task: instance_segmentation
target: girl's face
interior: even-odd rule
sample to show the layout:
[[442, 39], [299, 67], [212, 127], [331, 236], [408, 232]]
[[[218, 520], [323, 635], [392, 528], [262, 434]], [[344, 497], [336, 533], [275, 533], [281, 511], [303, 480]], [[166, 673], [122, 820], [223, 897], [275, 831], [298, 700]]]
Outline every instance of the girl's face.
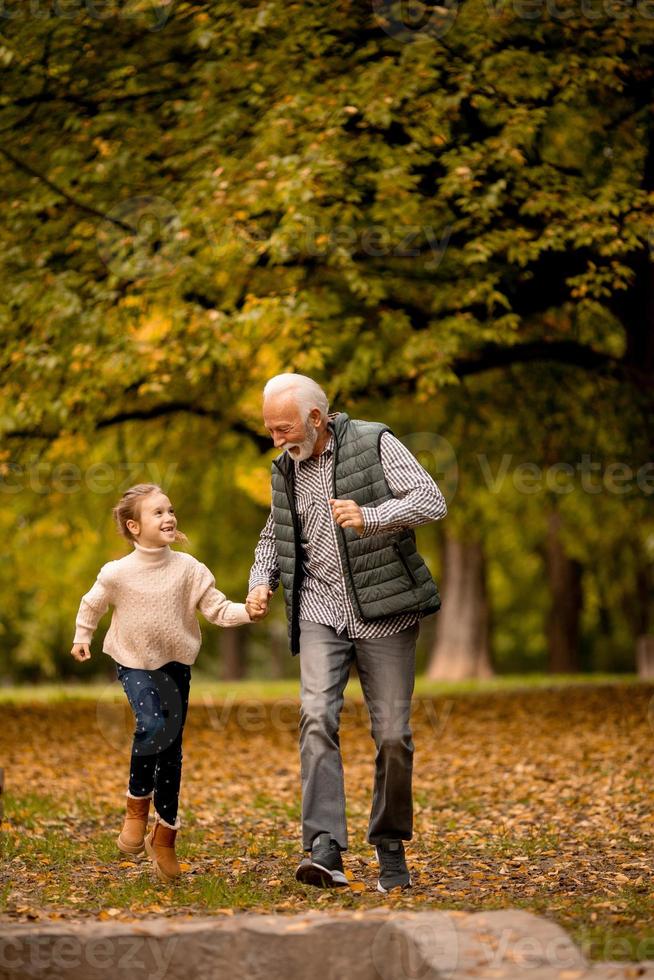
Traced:
[[169, 544], [175, 540], [175, 533], [177, 522], [172, 504], [167, 496], [159, 491], [152, 491], [143, 498], [141, 503], [140, 520], [130, 520], [126, 522], [127, 527], [139, 544], [145, 547], [159, 547]]

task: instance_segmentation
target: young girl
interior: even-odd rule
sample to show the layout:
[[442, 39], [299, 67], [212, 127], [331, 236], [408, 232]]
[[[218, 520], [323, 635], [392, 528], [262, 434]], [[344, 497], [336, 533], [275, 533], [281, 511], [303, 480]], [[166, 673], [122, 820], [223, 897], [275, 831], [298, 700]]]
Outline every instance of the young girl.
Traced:
[[[182, 736], [187, 713], [191, 668], [200, 650], [201, 636], [195, 612], [198, 608], [208, 621], [229, 628], [263, 618], [264, 613], [255, 611], [251, 619], [243, 604], [230, 601], [215, 586], [215, 580], [209, 569], [189, 554], [171, 550], [171, 542], [188, 540], [177, 528], [177, 521], [171, 502], [158, 485], [141, 483], [128, 489], [112, 512], [119, 532], [134, 546], [131, 554], [103, 565], [92, 588], [82, 597], [76, 621], [76, 630], [71, 655], [80, 662], [90, 658], [89, 644], [100, 619], [111, 604], [115, 608], [102, 650], [116, 660], [116, 670], [135, 716], [136, 725], [133, 740], [125, 822], [118, 838], [119, 850], [134, 855], [146, 850], [160, 879], [171, 882], [180, 872], [175, 850], [175, 837], [181, 824], [177, 813], [182, 761]], [[151, 832], [146, 836], [150, 800], [154, 796], [155, 823]]]

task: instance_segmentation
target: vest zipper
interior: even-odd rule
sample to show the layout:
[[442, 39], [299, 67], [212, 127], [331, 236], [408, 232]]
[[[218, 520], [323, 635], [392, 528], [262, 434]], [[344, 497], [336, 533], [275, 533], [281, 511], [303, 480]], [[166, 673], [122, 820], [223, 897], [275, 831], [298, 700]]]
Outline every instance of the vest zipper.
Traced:
[[299, 524], [295, 503], [293, 483], [284, 471], [278, 466], [283, 477], [293, 525], [294, 535], [295, 565], [293, 579], [293, 587], [291, 599], [291, 653], [299, 653], [299, 598], [302, 563], [302, 554]]
[[413, 571], [410, 567], [406, 558], [402, 551], [398, 542], [393, 542], [393, 548], [400, 560], [413, 584], [417, 586], [418, 584], [417, 580]]
[[[337, 535], [339, 531], [341, 536], [346, 560], [347, 568], [351, 585], [351, 593], [354, 599], [359, 614], [359, 618], [364, 621], [368, 621], [362, 610], [356, 590], [350, 560], [345, 532], [341, 526], [337, 524]], [[334, 431], [334, 443], [333, 466], [332, 481], [333, 479], [333, 497], [337, 499], [336, 486], [336, 477], [338, 458], [338, 443], [336, 438], [336, 434]], [[345, 584], [347, 590], [347, 581]]]

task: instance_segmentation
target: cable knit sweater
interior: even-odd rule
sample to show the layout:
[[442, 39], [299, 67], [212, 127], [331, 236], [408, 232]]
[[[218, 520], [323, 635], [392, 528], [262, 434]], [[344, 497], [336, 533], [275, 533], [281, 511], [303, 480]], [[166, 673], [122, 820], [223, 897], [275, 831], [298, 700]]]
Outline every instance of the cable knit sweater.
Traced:
[[191, 665], [196, 660], [201, 644], [201, 634], [195, 610], [199, 610], [208, 621], [224, 627], [232, 627], [251, 622], [244, 604], [232, 602], [216, 589], [214, 577], [209, 569], [191, 555], [173, 550], [167, 545], [157, 548], [145, 548], [134, 541], [134, 552], [124, 557], [103, 565], [92, 588], [82, 598], [77, 616], [74, 643], [90, 643], [98, 622], [110, 606], [114, 606], [111, 623], [103, 644], [103, 651], [125, 666], [154, 670], [170, 660]]

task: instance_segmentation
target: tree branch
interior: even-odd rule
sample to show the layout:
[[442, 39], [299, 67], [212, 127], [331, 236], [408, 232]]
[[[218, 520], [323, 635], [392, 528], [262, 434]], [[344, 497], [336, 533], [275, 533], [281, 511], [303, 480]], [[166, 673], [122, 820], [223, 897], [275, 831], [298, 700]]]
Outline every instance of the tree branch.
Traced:
[[544, 341], [526, 342], [508, 346], [490, 344], [482, 348], [474, 355], [457, 358], [452, 362], [452, 369], [457, 376], [461, 378], [486, 371], [519, 363], [552, 362], [593, 370], [607, 369], [611, 372], [622, 372], [627, 368], [620, 360], [576, 341], [563, 340], [550, 342]]
[[39, 180], [74, 207], [83, 212], [111, 223], [132, 234], [136, 231], [133, 227], [119, 219], [114, 218], [98, 210], [75, 199], [66, 191], [54, 183], [46, 176], [38, 171], [25, 161], [21, 160], [8, 150], [0, 145], [0, 153], [16, 167]]
[[60, 102], [73, 104], [94, 113], [100, 111], [100, 106], [106, 103], [113, 105], [119, 103], [131, 102], [143, 98], [161, 95], [179, 95], [179, 84], [163, 89], [154, 89], [137, 92], [117, 94], [99, 95], [94, 98], [90, 98], [70, 92], [50, 92], [46, 94], [39, 93], [27, 96], [22, 96], [9, 103], [0, 106], [1, 111], [10, 108], [43, 105], [47, 103]]
[[[450, 365], [456, 376], [461, 379], [492, 370], [509, 367], [522, 363], [558, 363], [588, 371], [604, 371], [620, 382], [634, 384], [649, 395], [654, 387], [654, 379], [650, 373], [633, 368], [623, 361], [575, 341], [534, 341], [508, 346], [488, 344], [473, 355], [455, 358]], [[262, 453], [270, 451], [271, 439], [261, 431], [252, 428], [242, 421], [228, 420], [221, 411], [184, 401], [173, 401], [145, 408], [125, 410], [98, 420], [95, 424], [95, 432], [131, 421], [147, 421], [179, 413], [185, 413], [226, 423], [226, 430], [246, 436], [253, 441]], [[416, 379], [407, 377], [399, 377], [379, 386], [368, 384], [365, 388], [346, 392], [349, 399], [397, 395], [400, 391], [404, 394], [411, 394], [416, 389]], [[10, 430], [2, 434], [5, 439], [30, 439], [55, 440], [61, 431], [35, 429]]]
[[[152, 406], [146, 409], [138, 409], [128, 410], [97, 420], [93, 431], [98, 431], [132, 421], [147, 421], [179, 413], [184, 413], [223, 422], [228, 422], [222, 412], [189, 402], [176, 401]], [[246, 436], [254, 442], [262, 453], [271, 449], [271, 439], [258, 430], [253, 429], [240, 420], [228, 423], [227, 430]], [[35, 439], [53, 442], [64, 430], [35, 429], [16, 429], [2, 433], [4, 439]]]

